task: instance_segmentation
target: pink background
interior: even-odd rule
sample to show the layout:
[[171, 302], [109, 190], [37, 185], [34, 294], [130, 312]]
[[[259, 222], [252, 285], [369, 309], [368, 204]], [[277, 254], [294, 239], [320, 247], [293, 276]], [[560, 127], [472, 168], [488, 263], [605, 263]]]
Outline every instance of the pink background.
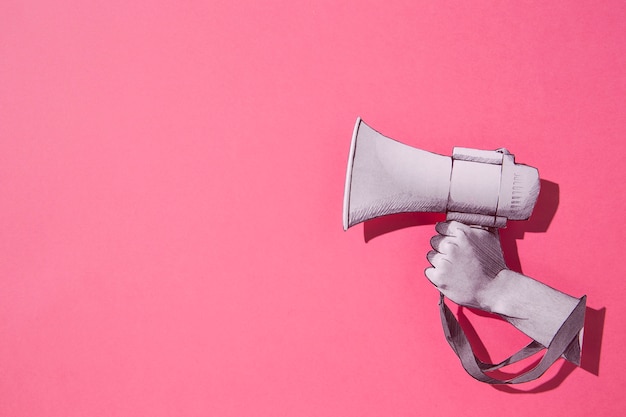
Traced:
[[[0, 8], [0, 416], [383, 416], [618, 415], [626, 406], [623, 346], [626, 342], [624, 235], [624, 162], [626, 127], [626, 7], [622, 1], [535, 2], [365, 1], [89, 1], [36, 2], [4, 0]], [[342, 231], [341, 216], [345, 168], [353, 124], [358, 115], [381, 132], [416, 147], [448, 155], [454, 146], [490, 149], [507, 146], [519, 161], [539, 168], [542, 178], [559, 185], [558, 208], [549, 227], [513, 225], [502, 233], [511, 265], [571, 295], [588, 295], [590, 311], [583, 369], [561, 361], [540, 381], [515, 388], [527, 394], [481, 384], [466, 375], [443, 337], [437, 310], [437, 292], [423, 276], [434, 216], [398, 216]], [[503, 323], [469, 314], [492, 360], [503, 359], [526, 339]]]

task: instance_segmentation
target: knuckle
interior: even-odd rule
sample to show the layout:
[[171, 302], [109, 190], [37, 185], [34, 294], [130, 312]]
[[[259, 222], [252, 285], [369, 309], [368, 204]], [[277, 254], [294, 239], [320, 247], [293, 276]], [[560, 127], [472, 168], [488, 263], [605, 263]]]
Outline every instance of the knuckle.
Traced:
[[440, 253], [443, 253], [448, 255], [450, 254], [454, 254], [458, 248], [458, 244], [449, 239], [448, 239], [441, 242], [440, 247]]
[[454, 220], [450, 226], [449, 230], [451, 230], [453, 234], [457, 235], [460, 234], [465, 234], [466, 230], [470, 227], [465, 224]]
[[449, 228], [449, 222], [440, 222], [436, 224], [435, 229], [438, 233], [442, 234], [446, 234]]
[[432, 282], [434, 281], [437, 275], [436, 271], [434, 267], [429, 267], [424, 270], [424, 272], [426, 277]]

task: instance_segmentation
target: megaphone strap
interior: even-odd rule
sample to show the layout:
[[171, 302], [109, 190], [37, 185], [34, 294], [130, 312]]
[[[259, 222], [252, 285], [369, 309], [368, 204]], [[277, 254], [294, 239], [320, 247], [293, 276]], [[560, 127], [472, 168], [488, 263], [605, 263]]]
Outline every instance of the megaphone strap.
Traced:
[[527, 382], [537, 379], [546, 372], [551, 365], [560, 357], [571, 351], [574, 344], [578, 346], [578, 338], [584, 324], [584, 316], [586, 305], [586, 296], [582, 297], [577, 305], [569, 316], [560, 327], [539, 363], [531, 369], [511, 379], [500, 379], [489, 376], [485, 372], [494, 371], [503, 367], [525, 359], [546, 348], [539, 343], [534, 341], [513, 355], [498, 364], [484, 363], [477, 358], [464, 331], [454, 315], [445, 303], [445, 297], [440, 293], [440, 313], [445, 336], [452, 349], [459, 358], [464, 369], [474, 378], [480, 381], [491, 384], [515, 384]]

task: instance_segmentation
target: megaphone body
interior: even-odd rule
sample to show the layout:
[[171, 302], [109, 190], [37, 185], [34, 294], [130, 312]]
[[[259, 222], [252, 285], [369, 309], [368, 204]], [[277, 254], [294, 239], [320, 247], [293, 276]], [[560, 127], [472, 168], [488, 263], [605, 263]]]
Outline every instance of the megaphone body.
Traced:
[[468, 224], [489, 227], [505, 227], [507, 220], [524, 220], [530, 217], [538, 196], [540, 185], [538, 172], [536, 168], [514, 162], [514, 156], [504, 149], [492, 151], [455, 147], [450, 157], [411, 147], [387, 137], [376, 131], [358, 118], [353, 133], [346, 178], [343, 213], [343, 229], [376, 217], [403, 212], [438, 212], [447, 213], [447, 220], [455, 220]]

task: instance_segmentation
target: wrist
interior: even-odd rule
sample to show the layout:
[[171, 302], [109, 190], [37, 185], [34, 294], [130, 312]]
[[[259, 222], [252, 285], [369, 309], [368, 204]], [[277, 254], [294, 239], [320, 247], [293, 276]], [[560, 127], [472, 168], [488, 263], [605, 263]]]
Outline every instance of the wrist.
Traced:
[[511, 303], [515, 296], [515, 279], [516, 273], [506, 268], [504, 268], [496, 274], [496, 276], [490, 281], [488, 286], [481, 291], [480, 296], [480, 305], [483, 310], [503, 316], [510, 316], [514, 313], [511, 308]]
[[484, 290], [481, 301], [486, 306], [485, 310], [498, 314], [518, 329], [544, 346], [548, 346], [556, 333], [577, 305], [579, 300], [528, 277], [508, 269], [502, 269]]

